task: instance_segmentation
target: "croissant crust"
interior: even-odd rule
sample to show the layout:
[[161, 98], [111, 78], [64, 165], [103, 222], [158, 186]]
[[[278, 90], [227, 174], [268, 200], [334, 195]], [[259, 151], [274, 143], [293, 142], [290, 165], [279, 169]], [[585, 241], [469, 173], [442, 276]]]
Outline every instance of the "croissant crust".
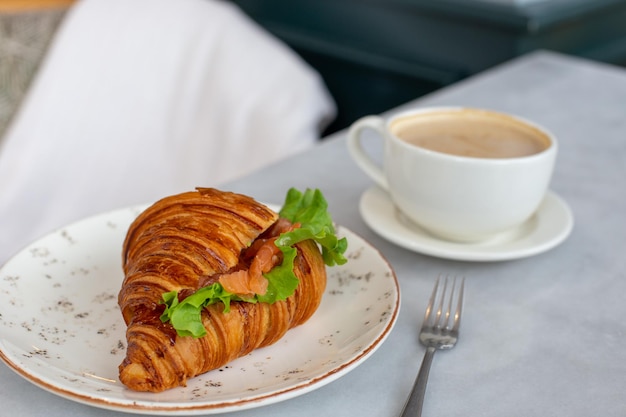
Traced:
[[205, 188], [164, 198], [143, 212], [130, 226], [123, 247], [123, 265], [125, 276], [118, 300], [127, 329], [127, 355], [119, 367], [120, 381], [132, 390], [158, 392], [186, 384], [187, 379], [217, 368], [260, 347], [267, 346], [277, 341], [290, 329], [308, 320], [318, 307], [326, 284], [326, 273], [324, 263], [317, 245], [310, 240], [297, 244], [298, 254], [294, 263], [294, 271], [300, 282], [294, 294], [285, 300], [270, 304], [231, 301], [230, 312], [225, 313], [223, 304], [219, 303], [206, 307], [201, 316], [207, 334], [200, 338], [180, 337], [169, 323], [162, 323], [159, 317], [165, 308], [160, 302], [163, 293], [171, 291], [190, 292], [197, 290], [201, 285], [203, 277], [226, 272], [238, 265], [241, 252], [279, 218], [275, 212], [249, 197], [238, 194]]

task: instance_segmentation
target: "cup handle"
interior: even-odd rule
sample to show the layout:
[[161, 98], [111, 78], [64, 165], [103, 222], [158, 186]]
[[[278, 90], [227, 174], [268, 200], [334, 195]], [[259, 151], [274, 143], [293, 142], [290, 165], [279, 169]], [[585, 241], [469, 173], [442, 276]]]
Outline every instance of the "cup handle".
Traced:
[[352, 158], [363, 171], [383, 189], [388, 190], [388, 183], [382, 168], [372, 159], [363, 146], [361, 139], [363, 130], [368, 128], [372, 129], [378, 133], [380, 138], [384, 139], [386, 130], [385, 121], [382, 117], [376, 116], [367, 116], [358, 120], [351, 125], [348, 131], [348, 149]]

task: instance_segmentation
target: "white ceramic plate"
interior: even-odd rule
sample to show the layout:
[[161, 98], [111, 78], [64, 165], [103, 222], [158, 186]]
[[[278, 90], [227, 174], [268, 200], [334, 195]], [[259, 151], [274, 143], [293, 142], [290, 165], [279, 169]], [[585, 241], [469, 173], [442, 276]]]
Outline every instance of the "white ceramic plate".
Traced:
[[378, 187], [372, 187], [362, 195], [359, 206], [361, 215], [370, 228], [384, 238], [404, 248], [420, 253], [441, 258], [470, 261], [503, 261], [531, 256], [550, 250], [565, 240], [572, 231], [574, 221], [572, 213], [566, 202], [554, 193], [549, 191], [535, 214], [521, 226], [512, 231], [486, 241], [477, 243], [459, 243], [447, 241], [438, 238], [403, 216], [396, 208], [385, 191]]
[[132, 392], [118, 382], [117, 366], [125, 356], [125, 327], [117, 303], [117, 296], [123, 277], [121, 269], [121, 247], [128, 225], [140, 213], [140, 208], [128, 208], [93, 217], [68, 226], [41, 239], [26, 248], [8, 262], [0, 271], [0, 358], [22, 377], [47, 390], [68, 399], [98, 407], [140, 414], [197, 415], [229, 412], [275, 403], [306, 393], [341, 377], [367, 359], [388, 336], [397, 318], [400, 305], [399, 288], [393, 269], [377, 250], [358, 236], [343, 227], [338, 227], [338, 234], [349, 238], [348, 264], [329, 269], [327, 289], [319, 309], [307, 323], [288, 332], [285, 337], [272, 346], [258, 350], [221, 368], [190, 380], [188, 386], [157, 394]]

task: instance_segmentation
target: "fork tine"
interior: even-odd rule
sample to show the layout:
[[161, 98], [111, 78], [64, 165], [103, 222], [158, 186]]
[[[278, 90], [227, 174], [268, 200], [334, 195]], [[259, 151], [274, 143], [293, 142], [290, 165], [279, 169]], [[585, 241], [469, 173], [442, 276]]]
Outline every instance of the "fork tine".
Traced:
[[438, 276], [436, 281], [428, 304], [425, 313], [423, 324], [423, 326], [430, 326], [431, 320], [434, 317], [431, 317], [434, 305], [440, 280]]
[[[450, 295], [448, 299], [448, 303], [446, 313], [445, 322], [445, 326], [441, 326], [443, 327], [441, 328], [450, 329], [450, 319], [452, 310], [453, 298], [454, 298], [457, 279], [455, 276], [452, 280], [452, 287], [450, 291]], [[442, 297], [442, 303], [445, 298], [446, 294], [444, 293]], [[446, 285], [448, 281], [448, 277], [446, 277]]]
[[[452, 330], [457, 331], [459, 330], [462, 312], [463, 303], [464, 295], [464, 287], [465, 277], [462, 277], [460, 287], [457, 304], [456, 310], [454, 318], [454, 322]], [[452, 302], [452, 298], [450, 301]]]
[[[442, 325], [446, 325], [448, 318], [449, 314], [449, 310], [444, 313], [443, 309], [447, 291], [448, 283], [448, 277], [446, 276], [443, 283], [443, 288], [441, 292], [441, 297], [439, 301], [438, 306], [435, 324], [433, 325], [437, 328], [442, 328]], [[443, 323], [442, 321], [443, 318]]]

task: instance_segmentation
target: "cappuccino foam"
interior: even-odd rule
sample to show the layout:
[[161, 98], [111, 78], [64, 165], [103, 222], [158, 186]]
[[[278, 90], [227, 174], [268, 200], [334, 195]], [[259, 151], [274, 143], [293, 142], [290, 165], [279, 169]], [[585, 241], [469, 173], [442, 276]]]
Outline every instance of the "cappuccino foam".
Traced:
[[391, 127], [393, 133], [402, 140], [410, 144], [433, 151], [460, 156], [480, 158], [512, 158], [528, 156], [541, 152], [550, 146], [550, 141], [546, 134], [538, 129], [514, 118], [501, 114], [488, 113], [477, 110], [464, 109], [456, 111], [445, 111], [420, 115], [413, 115], [395, 121]]

